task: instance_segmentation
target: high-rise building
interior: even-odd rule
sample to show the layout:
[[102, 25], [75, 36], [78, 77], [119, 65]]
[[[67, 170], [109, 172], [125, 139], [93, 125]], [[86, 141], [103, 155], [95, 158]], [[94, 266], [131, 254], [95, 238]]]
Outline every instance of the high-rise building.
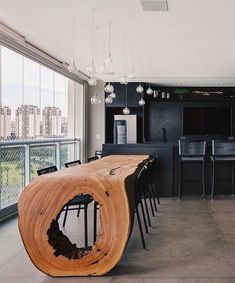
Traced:
[[26, 139], [35, 138], [40, 136], [40, 110], [37, 106], [31, 105], [21, 105], [23, 106], [17, 108], [16, 111], [16, 137], [20, 139]]
[[11, 108], [7, 106], [0, 106], [0, 138], [3, 139], [9, 139], [11, 136]]
[[61, 134], [61, 114], [62, 114], [60, 109], [56, 107], [52, 107], [48, 106], [43, 109], [42, 125], [43, 135], [46, 136], [60, 136]]

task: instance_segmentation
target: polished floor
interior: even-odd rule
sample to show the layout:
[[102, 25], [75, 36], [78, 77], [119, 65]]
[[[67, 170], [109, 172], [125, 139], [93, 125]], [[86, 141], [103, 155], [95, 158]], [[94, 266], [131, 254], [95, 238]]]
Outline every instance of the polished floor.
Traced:
[[[222, 196], [213, 201], [204, 201], [198, 198], [188, 197], [180, 201], [170, 198], [161, 199], [161, 203], [156, 217], [152, 219], [152, 227], [150, 230], [150, 234], [145, 236], [148, 248], [145, 252], [142, 248], [136, 223], [124, 256], [119, 264], [106, 276], [93, 278], [71, 278], [51, 278], [37, 270], [32, 264], [25, 251], [19, 235], [16, 218], [4, 224], [0, 225], [0, 283], [7, 283], [13, 282], [26, 283], [45, 283], [58, 282], [62, 283], [83, 282], [104, 282], [119, 283], [123, 282], [148, 283], [156, 282], [167, 283], [195, 283], [193, 282], [206, 283], [235, 282], [235, 198]], [[82, 219], [78, 220], [75, 215], [71, 213], [67, 222], [65, 231], [69, 235], [71, 240], [76, 242], [77, 239], [83, 240], [82, 234], [76, 232], [80, 230], [82, 223]]]

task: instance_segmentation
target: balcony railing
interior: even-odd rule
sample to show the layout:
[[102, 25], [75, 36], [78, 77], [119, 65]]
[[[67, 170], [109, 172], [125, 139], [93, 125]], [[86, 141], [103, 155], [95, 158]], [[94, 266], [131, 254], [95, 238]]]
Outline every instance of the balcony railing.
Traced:
[[44, 167], [56, 165], [58, 169], [64, 168], [64, 163], [73, 160], [80, 159], [80, 139], [51, 138], [46, 139], [7, 141], [1, 141], [0, 144], [0, 222], [9, 217], [17, 212], [17, 202], [19, 197], [25, 186], [37, 176], [37, 170]]

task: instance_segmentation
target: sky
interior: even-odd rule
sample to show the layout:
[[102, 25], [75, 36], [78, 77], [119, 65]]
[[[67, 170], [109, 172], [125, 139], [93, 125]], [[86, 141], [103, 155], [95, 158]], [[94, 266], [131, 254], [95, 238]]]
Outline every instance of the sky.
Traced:
[[[23, 104], [28, 104], [37, 106], [42, 109], [47, 106], [54, 106], [60, 108], [62, 111], [62, 116], [67, 116], [68, 105], [67, 100], [67, 78], [25, 57], [7, 48], [0, 46], [1, 50], [1, 70], [0, 68], [1, 76], [1, 100], [3, 106], [9, 106], [12, 110], [12, 119], [15, 119], [15, 109]], [[40, 87], [40, 80], [41, 82], [41, 90]]]

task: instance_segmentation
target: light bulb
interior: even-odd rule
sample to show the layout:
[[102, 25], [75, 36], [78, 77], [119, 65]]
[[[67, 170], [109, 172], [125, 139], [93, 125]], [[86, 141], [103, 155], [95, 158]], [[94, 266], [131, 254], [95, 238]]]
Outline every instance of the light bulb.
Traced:
[[112, 93], [114, 91], [114, 87], [109, 83], [105, 86], [105, 89], [104, 87], [105, 92], [110, 93]]
[[116, 95], [113, 91], [112, 94], [111, 92], [109, 96], [113, 99], [117, 98], [116, 97]]
[[90, 101], [92, 105], [99, 105], [101, 102], [100, 98], [96, 95], [98, 94], [95, 94], [95, 95], [91, 97]]
[[91, 65], [86, 68], [87, 72], [92, 75], [96, 74], [97, 72], [97, 70], [93, 62]]
[[123, 114], [127, 115], [130, 114], [130, 109], [126, 106], [123, 110]]
[[142, 85], [139, 84], [136, 89], [136, 92], [139, 93], [143, 93], [144, 89], [143, 89]]
[[120, 78], [119, 82], [123, 85], [127, 85], [129, 81], [128, 77], [126, 77], [125, 75], [121, 78]]
[[152, 95], [153, 94], [153, 90], [149, 87], [146, 91], [146, 92], [148, 95]]
[[142, 98], [141, 98], [138, 103], [140, 106], [144, 106], [145, 104], [145, 100]]
[[75, 62], [71, 63], [73, 64], [68, 65], [68, 71], [72, 73], [75, 73], [79, 71], [79, 70], [75, 64]]
[[104, 61], [105, 64], [108, 70], [110, 68], [113, 63], [114, 65], [114, 60], [111, 55], [111, 53]]
[[97, 82], [98, 81], [94, 78], [90, 78], [88, 81], [89, 86], [96, 86]]
[[113, 101], [112, 97], [110, 97], [110, 95], [106, 97], [105, 100], [106, 105], [107, 104], [111, 104]]

